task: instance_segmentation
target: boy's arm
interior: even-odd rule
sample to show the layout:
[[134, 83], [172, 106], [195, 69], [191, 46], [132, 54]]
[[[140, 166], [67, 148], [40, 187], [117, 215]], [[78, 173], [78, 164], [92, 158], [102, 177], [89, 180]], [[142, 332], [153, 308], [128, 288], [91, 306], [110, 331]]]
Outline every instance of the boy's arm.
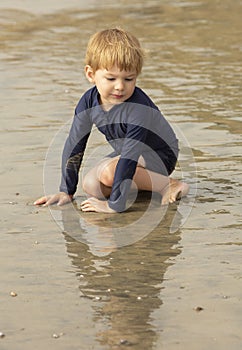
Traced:
[[80, 100], [75, 110], [75, 114], [68, 138], [67, 138], [62, 155], [62, 174], [60, 188], [60, 192], [56, 194], [41, 197], [34, 202], [34, 204], [47, 206], [47, 205], [56, 203], [60, 205], [70, 202], [73, 198], [73, 194], [75, 193], [78, 181], [78, 174], [81, 163], [86, 145], [87, 140], [91, 131], [92, 123], [89, 117], [88, 108], [88, 99], [85, 94]]
[[121, 155], [116, 167], [112, 190], [110, 197], [108, 201], [109, 207], [117, 212], [123, 212], [126, 208], [126, 203], [132, 182], [132, 180], [136, 170], [138, 160], [143, 150], [147, 133], [147, 129], [136, 125], [128, 125], [127, 133], [123, 145]]
[[60, 192], [64, 192], [69, 195], [73, 195], [76, 191], [77, 186], [79, 177], [79, 171], [83, 157], [87, 142], [89, 136], [91, 131], [92, 125], [88, 115], [85, 111], [80, 113], [76, 113], [71, 127], [70, 132], [65, 144], [62, 155], [62, 174], [60, 188]]
[[70, 151], [73, 147], [69, 136], [65, 144], [62, 157], [62, 174], [60, 188], [60, 192], [65, 192], [66, 194], [73, 195], [76, 191], [77, 186], [79, 178], [79, 171], [83, 157], [87, 141], [89, 134], [88, 134], [75, 146], [72, 152]]

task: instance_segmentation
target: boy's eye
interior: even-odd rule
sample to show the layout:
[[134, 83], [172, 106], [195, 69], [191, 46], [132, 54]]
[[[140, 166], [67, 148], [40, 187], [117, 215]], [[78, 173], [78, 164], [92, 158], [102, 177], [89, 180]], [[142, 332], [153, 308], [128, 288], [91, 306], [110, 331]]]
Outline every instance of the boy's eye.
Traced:
[[[107, 77], [105, 78], [109, 81], [115, 81], [115, 78], [113, 77]], [[134, 78], [124, 78], [126, 79], [124, 80], [129, 82], [134, 80]]]

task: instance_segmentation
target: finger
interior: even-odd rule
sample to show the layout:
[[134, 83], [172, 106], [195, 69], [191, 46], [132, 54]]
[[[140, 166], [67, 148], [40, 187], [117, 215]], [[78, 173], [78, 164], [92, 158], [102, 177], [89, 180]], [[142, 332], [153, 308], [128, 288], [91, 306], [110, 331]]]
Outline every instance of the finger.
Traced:
[[89, 203], [88, 200], [84, 200], [86, 201], [81, 202], [81, 206], [83, 206], [88, 203]]
[[61, 199], [57, 202], [57, 206], [61, 206], [67, 203], [68, 201], [65, 199]]
[[97, 209], [96, 208], [96, 207], [94, 203], [88, 202], [90, 203], [86, 203], [83, 205], [81, 205], [81, 209], [87, 210], [91, 209], [92, 211]]
[[95, 207], [90, 203], [85, 203], [85, 204], [81, 206], [81, 210], [85, 212], [90, 211], [95, 211]]
[[86, 205], [84, 204], [90, 203], [95, 201], [95, 198], [93, 197], [91, 197], [87, 199], [82, 202], [81, 205]]
[[81, 209], [85, 209], [90, 207], [92, 205], [89, 203], [85, 203], [81, 205]]
[[46, 203], [47, 201], [48, 200], [46, 196], [42, 197], [38, 199], [34, 202], [34, 205], [40, 205]]
[[58, 200], [58, 196], [56, 195], [48, 197], [47, 196], [48, 199], [45, 204], [42, 205], [45, 207], [51, 205], [57, 202]]
[[88, 206], [84, 206], [80, 208], [82, 209], [81, 210], [85, 212], [86, 211], [88, 211], [90, 207]]
[[80, 209], [84, 212], [96, 212], [95, 208], [93, 207], [88, 207], [86, 208], [82, 208]]
[[63, 197], [58, 201], [57, 205], [60, 206], [61, 206], [70, 202], [71, 202], [71, 198], [67, 195], [64, 197]]

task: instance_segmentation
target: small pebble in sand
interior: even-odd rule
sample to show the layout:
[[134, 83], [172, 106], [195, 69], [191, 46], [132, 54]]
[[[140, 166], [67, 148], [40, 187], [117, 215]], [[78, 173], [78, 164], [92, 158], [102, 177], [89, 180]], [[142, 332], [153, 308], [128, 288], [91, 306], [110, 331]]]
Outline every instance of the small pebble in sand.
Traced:
[[55, 333], [52, 335], [52, 337], [57, 339], [58, 338], [61, 336]]
[[17, 295], [17, 293], [13, 291], [11, 291], [10, 294], [12, 297], [16, 297]]
[[126, 339], [120, 339], [119, 345], [120, 344], [122, 346], [129, 346], [129, 347], [135, 344], [133, 344], [133, 343]]
[[65, 334], [62, 332], [58, 334], [56, 333], [55, 333], [51, 336], [56, 339], [59, 338]]
[[223, 295], [223, 299], [228, 299], [230, 297], [227, 295]]
[[204, 309], [204, 308], [200, 306], [198, 306], [193, 309], [198, 312], [205, 310]]
[[5, 334], [1, 332], [0, 333], [0, 338], [4, 338], [5, 336]]

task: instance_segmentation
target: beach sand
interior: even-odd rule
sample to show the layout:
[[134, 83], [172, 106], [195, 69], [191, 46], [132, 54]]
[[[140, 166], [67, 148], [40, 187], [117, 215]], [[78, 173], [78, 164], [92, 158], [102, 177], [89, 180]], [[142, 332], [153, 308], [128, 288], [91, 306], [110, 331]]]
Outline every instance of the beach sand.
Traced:
[[[79, 1], [45, 1], [40, 4], [15, 0], [10, 3], [2, 1], [0, 18], [1, 154], [1, 233], [0, 256], [1, 275], [0, 292], [0, 349], [7, 350], [49, 349], [54, 350], [104, 349], [227, 350], [240, 350], [242, 345], [241, 327], [242, 323], [241, 292], [242, 288], [241, 195], [241, 74], [241, 2], [170, 1], [134, 2], [123, 1], [121, 6], [110, 1], [90, 2], [88, 6]], [[59, 183], [59, 162], [62, 148], [75, 107], [82, 93], [90, 87], [83, 74], [83, 61], [87, 40], [94, 31], [113, 25], [120, 25], [135, 33], [149, 52], [138, 85], [150, 95], [174, 127], [180, 140], [181, 153], [174, 176], [190, 183], [191, 191], [188, 197], [166, 208], [159, 208], [159, 197], [142, 194], [127, 213], [110, 215], [80, 212], [79, 205], [84, 195], [80, 183], [75, 203], [61, 208], [43, 208], [33, 206], [33, 201], [44, 193], [57, 191]], [[105, 151], [104, 142], [95, 132], [89, 143], [84, 165], [89, 166]]]

